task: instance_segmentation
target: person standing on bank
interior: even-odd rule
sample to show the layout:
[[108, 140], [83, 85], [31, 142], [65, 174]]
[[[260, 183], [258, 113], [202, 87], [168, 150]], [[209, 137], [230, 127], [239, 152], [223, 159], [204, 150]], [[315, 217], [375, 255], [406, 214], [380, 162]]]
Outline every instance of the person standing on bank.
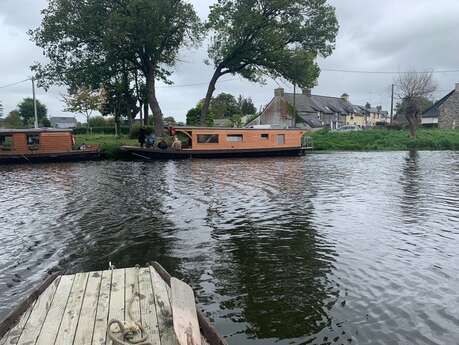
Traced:
[[139, 129], [138, 140], [139, 142], [141, 147], [143, 148], [145, 144], [146, 136], [146, 131], [144, 127], [142, 127]]

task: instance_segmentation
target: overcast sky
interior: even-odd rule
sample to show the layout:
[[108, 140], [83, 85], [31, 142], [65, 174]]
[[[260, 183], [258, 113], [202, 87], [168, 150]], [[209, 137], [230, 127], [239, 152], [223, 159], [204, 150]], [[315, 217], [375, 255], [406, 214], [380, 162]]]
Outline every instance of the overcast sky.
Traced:
[[[357, 0], [331, 0], [330, 3], [336, 6], [340, 29], [335, 50], [332, 56], [319, 62], [322, 69], [377, 71], [431, 70], [459, 70], [459, 46], [457, 39], [459, 32], [459, 0], [391, 0], [379, 1]], [[29, 39], [26, 33], [28, 29], [38, 27], [41, 19], [40, 10], [47, 6], [47, 0], [0, 0], [0, 100], [8, 114], [23, 98], [31, 96], [30, 82], [4, 88], [2, 86], [23, 80], [30, 76], [30, 65], [43, 58], [41, 52]], [[207, 85], [194, 85], [208, 82], [213, 72], [211, 68], [203, 64], [207, 48], [205, 44], [199, 48], [181, 52], [173, 79], [175, 83], [174, 87], [159, 86], [158, 99], [165, 115], [170, 115], [184, 121], [186, 112], [205, 96]], [[385, 74], [363, 74], [323, 71], [313, 94], [339, 96], [345, 92], [349, 94], [352, 104], [362, 104], [383, 105], [387, 110], [390, 105], [390, 87], [395, 75]], [[226, 76], [217, 84], [217, 91], [252, 97], [257, 107], [267, 104], [272, 97], [274, 88], [281, 86], [288, 90], [293, 88], [281, 81], [270, 81], [266, 86], [243, 81], [238, 77]], [[65, 90], [53, 89], [47, 92], [38, 89], [38, 99], [48, 106], [50, 116], [71, 116], [63, 111], [62, 94]], [[438, 85], [437, 99], [453, 89], [455, 83], [459, 81], [459, 73], [436, 73], [435, 78]], [[208, 15], [209, 7], [215, 0], [191, 0], [202, 19]], [[191, 84], [195, 86], [182, 86]]]

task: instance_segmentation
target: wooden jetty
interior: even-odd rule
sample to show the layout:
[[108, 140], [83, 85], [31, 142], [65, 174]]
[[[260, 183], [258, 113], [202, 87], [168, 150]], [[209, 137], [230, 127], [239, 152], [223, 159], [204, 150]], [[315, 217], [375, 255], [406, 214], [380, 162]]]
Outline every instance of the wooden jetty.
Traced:
[[115, 320], [136, 322], [142, 331], [130, 340], [137, 341], [144, 337], [148, 338], [139, 344], [152, 345], [226, 345], [225, 341], [220, 337], [216, 330], [196, 307], [192, 289], [180, 280], [171, 277], [157, 262], [151, 266], [121, 269], [66, 275], [55, 274], [51, 276], [10, 314], [0, 325], [0, 345], [108, 345], [131, 344], [126, 339], [124, 344], [112, 341], [111, 335], [122, 336], [117, 325], [108, 326]]

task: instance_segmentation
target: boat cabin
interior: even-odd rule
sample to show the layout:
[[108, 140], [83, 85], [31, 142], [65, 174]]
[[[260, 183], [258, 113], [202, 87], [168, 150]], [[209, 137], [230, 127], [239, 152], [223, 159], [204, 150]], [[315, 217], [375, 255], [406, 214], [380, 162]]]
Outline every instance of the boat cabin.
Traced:
[[185, 127], [179, 127], [175, 129], [180, 138], [183, 143], [183, 149], [202, 150], [227, 150], [250, 149], [277, 149], [298, 148], [302, 147], [302, 138], [305, 131], [298, 129], [258, 129], [236, 128], [219, 128]]
[[72, 152], [74, 144], [74, 138], [72, 130], [56, 129], [0, 129], [0, 156], [15, 155], [22, 155], [45, 154]]

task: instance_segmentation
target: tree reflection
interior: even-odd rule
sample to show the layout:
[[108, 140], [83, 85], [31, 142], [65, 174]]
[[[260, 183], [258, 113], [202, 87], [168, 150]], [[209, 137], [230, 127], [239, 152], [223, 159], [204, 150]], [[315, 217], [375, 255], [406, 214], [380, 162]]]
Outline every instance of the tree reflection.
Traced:
[[[213, 271], [218, 283], [216, 292], [226, 299], [220, 303], [220, 308], [226, 311], [226, 317], [237, 323], [244, 323], [245, 331], [249, 337], [260, 339], [272, 338], [289, 339], [315, 334], [330, 324], [329, 312], [336, 301], [338, 293], [328, 279], [327, 275], [333, 268], [336, 253], [332, 245], [328, 244], [317, 232], [312, 221], [313, 206], [310, 199], [314, 187], [306, 179], [304, 172], [304, 161], [286, 161], [272, 174], [266, 174], [267, 167], [256, 167], [252, 169], [254, 175], [246, 194], [262, 195], [264, 184], [275, 188], [269, 202], [259, 201], [260, 212], [264, 212], [265, 219], [258, 214], [257, 206], [253, 204], [243, 211], [239, 210], [233, 227], [217, 228], [213, 231], [217, 239], [216, 262]], [[258, 179], [264, 182], [252, 183]], [[231, 176], [233, 185], [235, 176]]]
[[[72, 231], [73, 235], [67, 244], [70, 253], [61, 263], [64, 267], [81, 271], [107, 269], [110, 261], [118, 267], [130, 267], [148, 262], [157, 261], [172, 273], [178, 270], [179, 261], [171, 255], [175, 243], [172, 235], [176, 229], [174, 223], [168, 220], [164, 206], [164, 199], [167, 195], [167, 184], [164, 164], [153, 164], [149, 165], [128, 163], [118, 163], [99, 166], [94, 170], [94, 174], [76, 184], [74, 193], [79, 196], [67, 204], [68, 211], [64, 217], [74, 218], [64, 220], [68, 231]], [[80, 210], [75, 215], [75, 209]]]
[[401, 200], [401, 208], [406, 222], [411, 223], [418, 221], [420, 214], [419, 208], [420, 206], [420, 186], [419, 155], [416, 150], [410, 150], [405, 160], [403, 168], [403, 173], [401, 177], [401, 182], [403, 190], [403, 194]]

